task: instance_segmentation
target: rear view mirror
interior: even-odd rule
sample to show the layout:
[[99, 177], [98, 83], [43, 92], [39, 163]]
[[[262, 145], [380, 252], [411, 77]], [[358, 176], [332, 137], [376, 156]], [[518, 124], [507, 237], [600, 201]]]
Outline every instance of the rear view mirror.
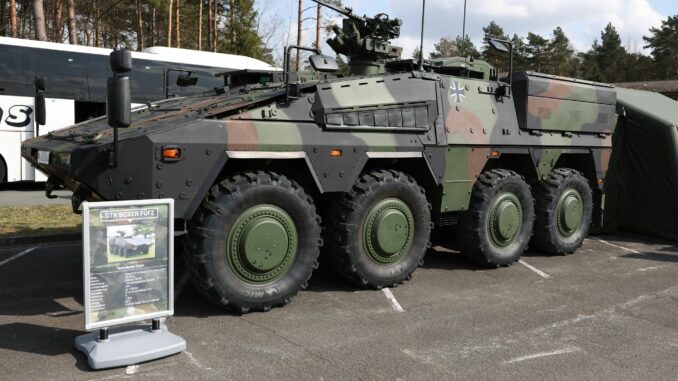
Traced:
[[108, 124], [113, 127], [119, 127], [123, 128], [131, 126], [131, 97], [129, 76], [125, 76], [119, 77], [115, 76], [108, 79], [107, 86], [107, 106]]
[[35, 123], [38, 125], [46, 125], [46, 102], [44, 93], [40, 92], [35, 96]]
[[123, 50], [117, 50], [112, 52], [109, 57], [109, 61], [111, 69], [114, 73], [129, 73], [132, 69], [132, 59], [131, 52], [125, 49]]
[[489, 38], [486, 40], [491, 47], [495, 50], [502, 53], [508, 53], [511, 51], [510, 50], [505, 43], [492, 38]]
[[35, 95], [34, 101], [35, 115], [36, 131], [36, 135], [39, 135], [39, 126], [46, 124], [46, 101], [44, 92], [46, 91], [47, 84], [46, 78], [42, 77], [37, 77], [34, 79]]
[[189, 87], [196, 86], [198, 79], [197, 77], [191, 77], [190, 74], [188, 75], [181, 75], [177, 77], [176, 85], [179, 87]]
[[314, 70], [320, 72], [326, 73], [337, 72], [339, 69], [338, 65], [335, 59], [333, 58], [322, 55], [313, 55], [309, 57], [309, 61]]
[[132, 63], [131, 52], [127, 50], [118, 50], [111, 53], [109, 62], [114, 75], [107, 80], [107, 106], [108, 124], [113, 127], [118, 127], [122, 128], [131, 126], [131, 95], [129, 73], [132, 68]]
[[34, 86], [36, 91], [45, 91], [46, 89], [46, 78], [42, 77], [36, 77], [34, 81]]

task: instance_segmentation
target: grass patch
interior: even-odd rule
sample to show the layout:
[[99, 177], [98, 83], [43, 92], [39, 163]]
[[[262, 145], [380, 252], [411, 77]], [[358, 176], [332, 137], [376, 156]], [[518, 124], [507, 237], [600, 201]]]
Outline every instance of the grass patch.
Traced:
[[0, 238], [9, 238], [54, 235], [80, 233], [82, 230], [82, 216], [74, 214], [70, 205], [43, 205], [35, 206], [0, 207]]

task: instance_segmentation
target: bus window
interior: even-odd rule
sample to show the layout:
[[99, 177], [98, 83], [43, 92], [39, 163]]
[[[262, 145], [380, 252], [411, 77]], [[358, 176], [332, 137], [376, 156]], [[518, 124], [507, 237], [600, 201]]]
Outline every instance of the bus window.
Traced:
[[47, 91], [46, 95], [51, 98], [76, 99], [87, 99], [89, 94], [88, 83], [88, 64], [90, 63], [85, 54], [72, 52], [43, 49], [32, 49], [29, 54], [29, 70], [36, 76], [41, 76], [47, 78]]
[[32, 77], [30, 80], [31, 84], [26, 78], [26, 74], [25, 65], [26, 57], [21, 47], [5, 46], [0, 49], [0, 80], [0, 86], [3, 90], [0, 95], [33, 96], [32, 87]]

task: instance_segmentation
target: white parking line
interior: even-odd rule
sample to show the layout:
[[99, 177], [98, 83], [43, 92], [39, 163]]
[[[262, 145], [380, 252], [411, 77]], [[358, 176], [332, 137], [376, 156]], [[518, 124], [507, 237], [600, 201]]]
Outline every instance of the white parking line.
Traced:
[[596, 237], [589, 237], [592, 239], [613, 247], [627, 251], [632, 253], [639, 254], [643, 255], [644, 253], [628, 248], [618, 245], [612, 243]]
[[515, 358], [511, 360], [505, 362], [505, 364], [510, 364], [538, 358], [557, 355], [564, 354], [572, 353], [581, 351], [581, 348], [572, 346], [574, 347], [568, 347], [563, 349], [550, 352], [543, 352], [525, 356]]
[[15, 255], [5, 260], [0, 262], [0, 266], [2, 266], [25, 255], [39, 248], [39, 245], [38, 247], [34, 247], [26, 250]]
[[175, 287], [174, 298], [175, 302], [177, 300], [180, 294], [190, 278], [190, 272], [186, 271], [182, 276], [177, 283]]
[[383, 288], [382, 291], [391, 304], [394, 310], [398, 312], [406, 312], [403, 308], [399, 303], [389, 288]]
[[519, 260], [519, 263], [544, 278], [547, 279], [551, 278], [552, 277], [548, 274], [529, 264], [522, 260]]

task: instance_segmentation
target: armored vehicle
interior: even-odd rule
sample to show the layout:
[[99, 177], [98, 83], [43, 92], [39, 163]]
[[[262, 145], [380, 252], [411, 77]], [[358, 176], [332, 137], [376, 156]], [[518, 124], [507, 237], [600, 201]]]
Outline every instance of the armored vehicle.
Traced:
[[[94, 120], [25, 142], [22, 155], [50, 176], [48, 191], [61, 185], [73, 190], [74, 210], [84, 200], [175, 199], [176, 226], [185, 226], [186, 253], [193, 280], [201, 292], [214, 302], [243, 313], [285, 304], [306, 285], [318, 262], [320, 251], [343, 278], [365, 288], [393, 287], [410, 278], [423, 261], [433, 228], [455, 234], [462, 252], [480, 266], [499, 267], [515, 263], [529, 245], [553, 254], [570, 254], [580, 247], [592, 224], [600, 224], [604, 181], [611, 151], [611, 137], [617, 120], [614, 86], [536, 73], [515, 73], [499, 79], [498, 70], [485, 62], [462, 58], [418, 62], [398, 60], [399, 50], [388, 43], [400, 33], [401, 20], [382, 15], [358, 18], [351, 10], [336, 8], [347, 17], [329, 42], [334, 50], [349, 57], [351, 76], [340, 78], [325, 74], [337, 68], [334, 60], [316, 53], [309, 58], [312, 68], [323, 73], [320, 80], [299, 81], [288, 69], [281, 80], [221, 88], [203, 97], [179, 98], [159, 102], [125, 115], [124, 74], [129, 65], [112, 57], [114, 73], [109, 90], [109, 126], [104, 119]], [[510, 53], [510, 43], [490, 39], [496, 49]]]
[[125, 258], [145, 255], [149, 253], [151, 246], [153, 246], [155, 242], [153, 239], [149, 239], [136, 237], [117, 237], [110, 240], [109, 247], [110, 252], [114, 254]]

